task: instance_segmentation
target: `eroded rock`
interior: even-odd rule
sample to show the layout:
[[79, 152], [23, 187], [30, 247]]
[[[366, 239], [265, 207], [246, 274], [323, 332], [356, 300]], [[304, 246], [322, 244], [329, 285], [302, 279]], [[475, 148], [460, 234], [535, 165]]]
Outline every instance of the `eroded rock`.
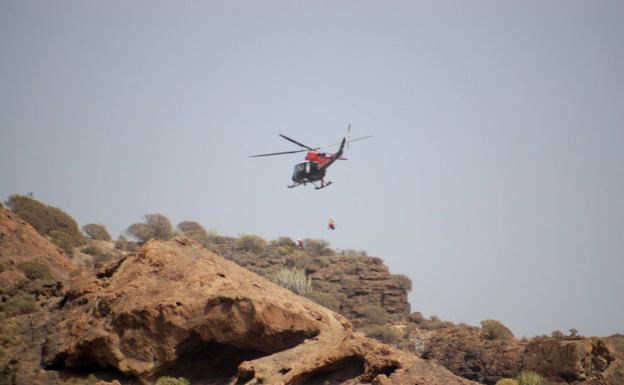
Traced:
[[125, 259], [107, 278], [88, 280], [81, 278], [71, 286], [67, 299], [56, 316], [43, 349], [42, 364], [48, 370], [63, 372], [89, 367], [112, 368], [142, 381], [150, 382], [162, 375], [178, 375], [188, 377], [192, 383], [221, 384], [311, 384], [321, 380], [336, 384], [383, 383], [438, 384], [467, 384], [471, 382], [455, 376], [443, 368], [354, 333], [349, 322], [342, 316], [294, 294], [227, 260], [207, 251], [197, 244], [184, 239], [167, 242], [150, 241], [136, 254]]

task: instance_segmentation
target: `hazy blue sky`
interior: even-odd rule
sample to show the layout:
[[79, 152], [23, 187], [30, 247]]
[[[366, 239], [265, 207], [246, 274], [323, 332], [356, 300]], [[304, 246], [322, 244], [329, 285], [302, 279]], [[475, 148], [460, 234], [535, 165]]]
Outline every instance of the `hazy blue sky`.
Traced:
[[[413, 280], [412, 310], [472, 324], [491, 317], [504, 322], [520, 337], [576, 327], [583, 334], [607, 335], [624, 329], [624, 1], [310, 1], [256, 2], [0, 1], [0, 197], [33, 191], [38, 199], [69, 211], [80, 223], [101, 222], [117, 235], [147, 212], [162, 212], [174, 222], [193, 219], [223, 234], [256, 233], [268, 238], [280, 236], [325, 238], [338, 248], [355, 248], [383, 258], [394, 273], [405, 273]], [[376, 138], [352, 145], [345, 161], [332, 166], [328, 177], [336, 182], [327, 190], [287, 189], [293, 165], [302, 160], [301, 154], [252, 160], [249, 154], [296, 149], [276, 135], [280, 132], [313, 146], [338, 142], [351, 121], [354, 136], [374, 134]], [[338, 221], [335, 233], [325, 230], [330, 215]]]

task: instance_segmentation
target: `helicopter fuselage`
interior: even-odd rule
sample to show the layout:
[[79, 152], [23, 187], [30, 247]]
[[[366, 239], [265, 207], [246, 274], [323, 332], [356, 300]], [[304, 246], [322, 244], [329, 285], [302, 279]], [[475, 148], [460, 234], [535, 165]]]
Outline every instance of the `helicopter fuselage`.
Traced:
[[296, 165], [295, 164], [292, 177], [292, 181], [297, 184], [304, 184], [317, 181], [322, 181], [325, 176], [326, 172], [326, 168], [319, 168], [319, 164], [315, 162], [304, 162]]

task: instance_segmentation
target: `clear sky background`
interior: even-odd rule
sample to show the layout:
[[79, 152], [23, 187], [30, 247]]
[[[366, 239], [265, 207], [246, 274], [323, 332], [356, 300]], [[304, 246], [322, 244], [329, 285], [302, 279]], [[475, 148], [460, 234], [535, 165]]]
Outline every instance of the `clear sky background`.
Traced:
[[[272, 2], [0, 1], [0, 197], [32, 191], [38, 199], [66, 210], [82, 224], [99, 221], [116, 236], [145, 213], [162, 212], [175, 223], [193, 219], [222, 234], [255, 233], [267, 238], [280, 236], [325, 238], [336, 248], [355, 248], [383, 258], [393, 273], [404, 273], [414, 281], [410, 299], [413, 311], [472, 324], [491, 317], [509, 326], [518, 337], [576, 328], [585, 335], [607, 335], [624, 330], [624, 1], [294, 1]], [[351, 145], [347, 162], [336, 163], [328, 172], [335, 184], [321, 192], [308, 188], [287, 189], [294, 163], [302, 161], [302, 154], [252, 160], [249, 154], [296, 149], [276, 135], [281, 132], [313, 147], [339, 141], [351, 122], [354, 136], [374, 134], [376, 138]], [[335, 233], [325, 229], [329, 216], [338, 221]]]

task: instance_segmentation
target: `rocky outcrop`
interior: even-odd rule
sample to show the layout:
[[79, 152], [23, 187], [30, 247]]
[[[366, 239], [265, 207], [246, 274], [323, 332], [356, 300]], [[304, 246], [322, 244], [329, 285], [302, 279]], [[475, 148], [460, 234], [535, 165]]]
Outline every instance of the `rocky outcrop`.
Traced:
[[568, 383], [585, 382], [593, 384], [608, 384], [604, 374], [615, 359], [613, 346], [604, 340], [597, 338], [582, 338], [538, 338], [531, 341], [528, 345], [524, 354], [523, 365], [525, 369], [532, 370], [540, 373], [554, 383]]
[[353, 252], [343, 253], [336, 253], [328, 249], [327, 255], [317, 255], [296, 249], [286, 249], [286, 253], [281, 253], [279, 248], [263, 250], [258, 252], [249, 252], [238, 250], [232, 242], [224, 242], [214, 251], [246, 268], [266, 277], [286, 266], [298, 266], [304, 269], [306, 273], [312, 280], [314, 290], [329, 294], [338, 300], [340, 313], [357, 322], [363, 315], [362, 310], [367, 306], [373, 305], [380, 306], [389, 314], [401, 317], [407, 316], [410, 311], [406, 288], [391, 273], [381, 258], [367, 256]]
[[345, 384], [375, 383], [380, 384], [470, 384], [467, 380], [456, 377], [443, 368], [354, 333], [346, 318], [281, 288], [235, 264], [207, 251], [197, 244], [183, 239], [167, 242], [150, 241], [136, 254], [111, 267], [99, 278], [82, 275], [75, 277], [61, 308], [50, 323], [41, 361], [46, 370], [62, 376], [85, 367], [115, 370], [123, 384], [123, 378], [135, 378], [149, 382], [162, 375], [186, 376], [194, 384], [314, 384], [318, 383]]
[[593, 337], [561, 337], [557, 338], [537, 337], [528, 342], [521, 342], [509, 334], [502, 333], [495, 338], [481, 328], [427, 320], [416, 313], [407, 318], [416, 322], [407, 325], [406, 336], [409, 348], [420, 347], [416, 353], [427, 359], [439, 362], [456, 375], [486, 384], [494, 384], [502, 378], [514, 378], [523, 370], [530, 370], [542, 374], [551, 385], [573, 384], [578, 385], [616, 385], [623, 384], [624, 370], [622, 359], [613, 347], [617, 339], [604, 339]]
[[524, 350], [524, 345], [514, 338], [497, 338], [491, 339], [484, 336], [480, 328], [467, 326], [449, 325], [439, 324], [437, 328], [429, 330], [416, 328], [412, 329], [407, 338], [414, 344], [421, 347], [421, 354], [423, 358], [435, 360], [439, 362], [457, 375], [486, 384], [495, 384], [500, 378], [514, 378], [522, 369], [522, 357]]
[[0, 207], [0, 287], [12, 287], [26, 278], [24, 271], [19, 269], [18, 264], [26, 262], [36, 262], [41, 263], [49, 267], [55, 279], [64, 282], [69, 278], [70, 274], [74, 269], [74, 263], [66, 256], [62, 250], [36, 231], [32, 226], [7, 209]]

